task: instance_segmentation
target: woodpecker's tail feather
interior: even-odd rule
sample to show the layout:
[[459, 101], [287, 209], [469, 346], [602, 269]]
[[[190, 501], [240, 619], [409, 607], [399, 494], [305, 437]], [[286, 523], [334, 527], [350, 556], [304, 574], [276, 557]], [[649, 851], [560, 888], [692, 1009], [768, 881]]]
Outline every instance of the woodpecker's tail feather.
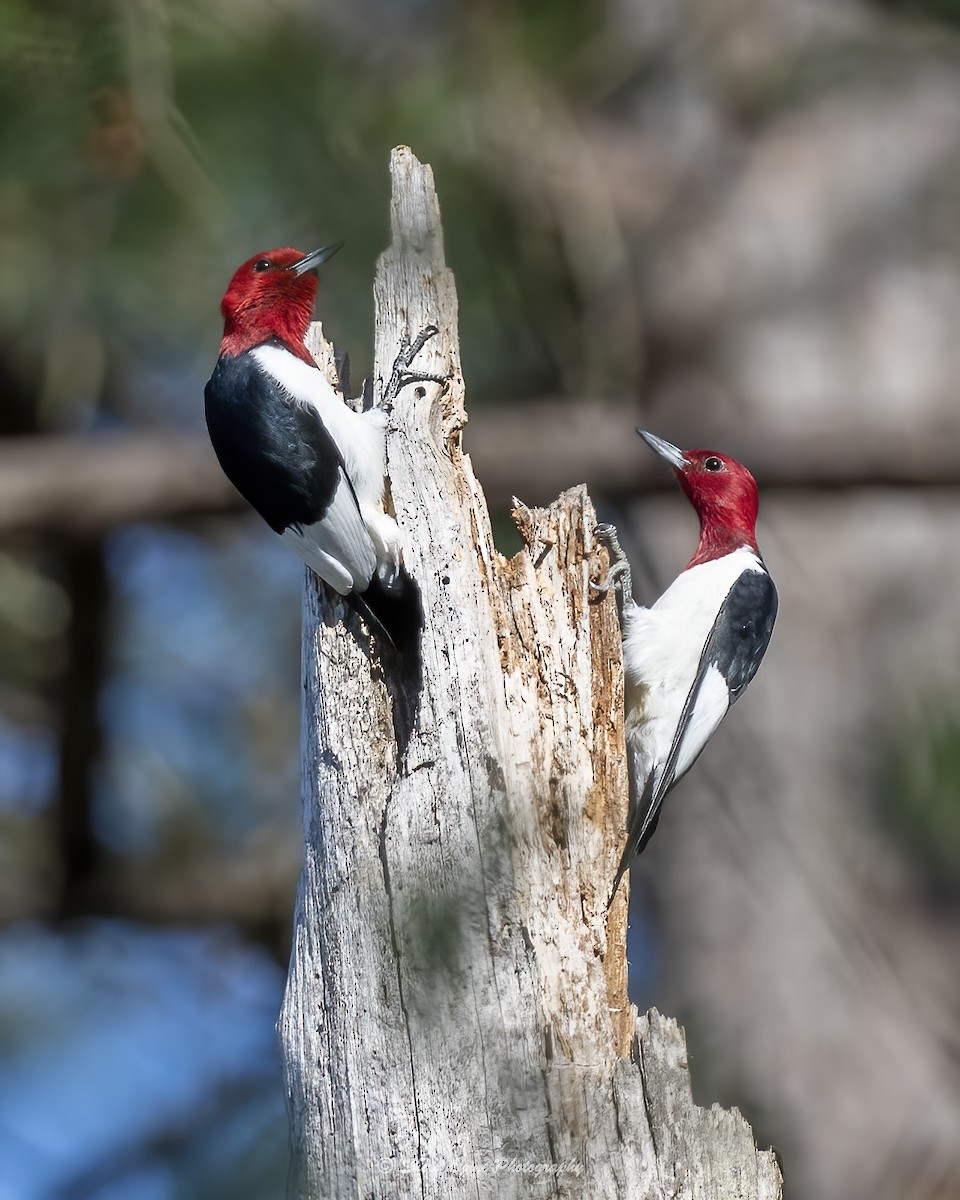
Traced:
[[614, 900], [624, 875], [629, 871], [633, 861], [645, 848], [656, 829], [662, 810], [661, 808], [650, 821], [641, 839], [637, 842], [629, 841], [621, 859], [613, 884], [607, 906], [608, 912]]
[[[629, 869], [632, 862], [645, 848], [655, 831], [662, 812], [662, 800], [666, 790], [655, 789], [657, 771], [652, 771], [646, 781], [641, 795], [637, 798], [631, 786], [630, 814], [628, 820], [626, 845], [613, 884], [607, 906], [608, 911], [614, 900], [623, 877]], [[631, 785], [634, 781], [633, 762], [630, 766]]]
[[423, 628], [423, 615], [420, 592], [414, 580], [402, 568], [389, 587], [375, 577], [364, 593], [351, 593], [347, 598], [349, 604], [359, 614], [378, 643], [377, 649], [385, 680], [393, 701], [395, 733], [401, 756], [409, 741], [417, 715], [422, 687], [422, 666], [420, 642]]

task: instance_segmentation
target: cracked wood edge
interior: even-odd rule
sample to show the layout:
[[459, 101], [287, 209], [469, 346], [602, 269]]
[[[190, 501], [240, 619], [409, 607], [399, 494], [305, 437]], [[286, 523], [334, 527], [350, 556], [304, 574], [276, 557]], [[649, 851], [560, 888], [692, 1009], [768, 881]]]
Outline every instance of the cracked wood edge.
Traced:
[[[393, 153], [392, 243], [377, 265], [376, 288], [376, 389], [389, 377], [401, 340], [434, 323], [440, 331], [419, 356], [417, 369], [449, 376], [449, 386], [409, 385], [396, 404], [388, 440], [390, 498], [400, 526], [405, 565], [420, 586], [424, 605], [423, 687], [417, 728], [401, 760], [394, 737], [390, 696], [363, 625], [308, 574], [304, 602], [303, 681], [303, 780], [305, 853], [288, 984], [280, 1024], [294, 1143], [293, 1195], [312, 1198], [501, 1197], [774, 1197], [780, 1193], [775, 1163], [756, 1151], [743, 1118], [692, 1106], [679, 1030], [653, 1013], [639, 1020], [626, 998], [625, 888], [605, 921], [604, 906], [616, 866], [626, 798], [619, 633], [612, 596], [594, 603], [588, 579], [601, 568], [592, 543], [594, 512], [583, 487], [566, 492], [546, 510], [514, 506], [525, 549], [508, 561], [495, 550], [485, 501], [460, 440], [465, 421], [454, 282], [444, 260], [440, 215], [430, 169], [403, 147]], [[715, 1160], [729, 1165], [742, 1190], [717, 1190]], [[711, 1156], [715, 1126], [747, 1131]], [[318, 329], [311, 344], [327, 371], [334, 360]]]

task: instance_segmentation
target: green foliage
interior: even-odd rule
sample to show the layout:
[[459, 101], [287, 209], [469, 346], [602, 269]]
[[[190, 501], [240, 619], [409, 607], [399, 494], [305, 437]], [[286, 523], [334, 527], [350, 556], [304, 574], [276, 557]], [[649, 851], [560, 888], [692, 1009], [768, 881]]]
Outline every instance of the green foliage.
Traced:
[[140, 382], [144, 370], [166, 372], [173, 361], [202, 375], [219, 339], [219, 297], [234, 266], [258, 249], [284, 243], [308, 247], [343, 236], [348, 251], [324, 277], [319, 309], [337, 340], [352, 353], [357, 378], [370, 369], [372, 265], [387, 241], [387, 155], [393, 144], [408, 143], [436, 169], [460, 292], [467, 364], [473, 392], [521, 393], [559, 386], [577, 352], [578, 298], [552, 230], [555, 218], [539, 199], [517, 188], [499, 142], [526, 90], [561, 89], [565, 69], [597, 22], [596, 10], [582, 0], [524, 4], [501, 11], [455, 9], [441, 20], [425, 8], [405, 9], [408, 26], [392, 10], [370, 7], [385, 19], [379, 35], [298, 5], [148, 3], [29, 6], [18, 0], [0, 0], [0, 350], [33, 398], [33, 427], [87, 424], [104, 408], [131, 420], [197, 420], [200, 400], [158, 415]]
[[926, 17], [952, 25], [960, 25], [960, 0], [876, 0], [880, 7], [902, 14]]
[[960, 705], [947, 703], [933, 707], [927, 719], [907, 726], [902, 736], [890, 744], [883, 759], [879, 790], [881, 816], [902, 842], [922, 862], [927, 880], [938, 891], [960, 892]]

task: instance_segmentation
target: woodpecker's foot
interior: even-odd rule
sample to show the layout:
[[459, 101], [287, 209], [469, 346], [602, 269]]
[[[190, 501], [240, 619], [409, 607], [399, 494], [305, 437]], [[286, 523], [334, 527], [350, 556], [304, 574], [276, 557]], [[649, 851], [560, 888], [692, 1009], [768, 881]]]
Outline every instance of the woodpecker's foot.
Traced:
[[594, 589], [601, 597], [608, 592], [611, 586], [615, 587], [618, 600], [621, 607], [632, 602], [632, 577], [629, 562], [619, 542], [616, 527], [608, 522], [596, 525], [595, 536], [599, 542], [607, 547], [610, 563], [605, 579], [601, 582], [590, 580]]
[[436, 326], [428, 325], [419, 332], [416, 338], [411, 341], [405, 336], [402, 340], [400, 350], [395, 360], [390, 380], [385, 391], [381, 407], [390, 412], [401, 390], [411, 383], [430, 382], [443, 386], [447, 385], [448, 377], [435, 374], [414, 372], [410, 370], [413, 362], [428, 341], [440, 332]]

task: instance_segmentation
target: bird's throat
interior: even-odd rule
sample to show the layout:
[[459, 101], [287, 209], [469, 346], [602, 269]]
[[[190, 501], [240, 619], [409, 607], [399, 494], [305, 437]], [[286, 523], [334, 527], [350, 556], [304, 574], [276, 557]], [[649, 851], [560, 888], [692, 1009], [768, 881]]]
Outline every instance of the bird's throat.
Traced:
[[702, 522], [700, 539], [696, 552], [687, 565], [687, 569], [718, 559], [741, 548], [746, 547], [759, 554], [754, 528], [728, 524], [717, 525], [711, 522]]
[[221, 355], [238, 355], [273, 341], [279, 341], [289, 352], [311, 365], [316, 365], [303, 342], [309, 327], [310, 311], [305, 314], [286, 311], [264, 310], [245, 312], [242, 320], [226, 321], [220, 349]]

